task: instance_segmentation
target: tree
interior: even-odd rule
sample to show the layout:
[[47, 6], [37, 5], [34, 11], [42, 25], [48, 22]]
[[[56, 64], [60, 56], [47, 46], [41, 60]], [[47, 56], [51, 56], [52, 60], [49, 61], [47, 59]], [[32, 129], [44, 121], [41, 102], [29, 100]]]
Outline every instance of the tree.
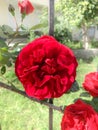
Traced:
[[76, 26], [80, 28], [82, 28], [82, 39], [84, 48], [87, 49], [88, 47], [89, 42], [89, 38], [87, 34], [88, 32], [88, 27], [94, 24], [96, 24], [96, 22], [98, 18], [98, 1], [96, 0], [75, 0], [77, 1], [71, 0], [59, 0], [56, 5], [56, 9], [59, 14], [62, 15], [65, 25], [65, 26], [69, 26], [73, 27]]

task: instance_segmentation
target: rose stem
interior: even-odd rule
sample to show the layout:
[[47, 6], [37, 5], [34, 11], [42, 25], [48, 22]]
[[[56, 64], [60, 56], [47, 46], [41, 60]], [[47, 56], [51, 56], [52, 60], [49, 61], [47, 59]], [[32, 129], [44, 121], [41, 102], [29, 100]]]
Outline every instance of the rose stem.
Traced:
[[[49, 7], [48, 11], [49, 17], [48, 17], [49, 31], [49, 35], [53, 36], [54, 34], [54, 0], [49, 0]], [[49, 130], [53, 130], [53, 109], [51, 108], [49, 108]], [[53, 104], [53, 99], [49, 99], [49, 103], [52, 104]]]
[[64, 113], [64, 106], [56, 106], [52, 104], [51, 104], [48, 102], [42, 101], [32, 97], [27, 96], [27, 95], [24, 91], [17, 89], [17, 87], [12, 84], [11, 85], [11, 86], [6, 84], [2, 82], [0, 82], [0, 87], [8, 90], [16, 93], [21, 95], [22, 96], [23, 96], [31, 100], [32, 101], [39, 103], [53, 109], [58, 111], [62, 113]]

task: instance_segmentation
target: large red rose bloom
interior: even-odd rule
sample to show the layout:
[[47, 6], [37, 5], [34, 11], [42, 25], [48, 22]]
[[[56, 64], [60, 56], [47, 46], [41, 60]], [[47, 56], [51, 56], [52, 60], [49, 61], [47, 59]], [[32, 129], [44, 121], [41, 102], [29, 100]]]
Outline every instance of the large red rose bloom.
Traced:
[[88, 74], [85, 76], [85, 78], [83, 84], [84, 89], [89, 92], [92, 96], [97, 97], [98, 97], [98, 72], [92, 72]]
[[33, 97], [40, 99], [51, 98], [55, 98], [59, 97], [70, 89], [75, 79], [76, 73], [77, 62], [75, 57], [72, 51], [67, 47], [61, 44], [57, 41], [51, 36], [43, 36], [37, 39], [36, 39], [24, 47], [19, 54], [16, 61], [15, 67], [15, 71], [17, 76], [22, 83], [28, 96]]
[[89, 105], [80, 100], [79, 100], [73, 104], [70, 105], [66, 107], [64, 113], [61, 124], [61, 130], [98, 130], [98, 115], [96, 111], [92, 108], [93, 107]]

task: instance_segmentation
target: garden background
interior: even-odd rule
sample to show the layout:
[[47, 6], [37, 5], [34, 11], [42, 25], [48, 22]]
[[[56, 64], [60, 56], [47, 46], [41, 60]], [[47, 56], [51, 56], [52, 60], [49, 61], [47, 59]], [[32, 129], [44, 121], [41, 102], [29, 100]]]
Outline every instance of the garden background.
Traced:
[[[73, 102], [78, 98], [84, 99], [87, 102], [91, 103], [96, 110], [97, 108], [93, 101], [92, 103], [92, 98], [82, 87], [82, 85], [85, 75], [90, 72], [97, 71], [98, 61], [97, 53], [98, 41], [98, 28], [97, 30], [98, 22], [98, 17], [96, 12], [98, 11], [98, 4], [97, 0], [90, 0], [86, 1], [77, 0], [77, 4], [71, 0], [67, 1], [63, 0], [61, 1], [55, 1], [55, 7], [54, 30], [54, 36], [57, 40], [63, 44], [67, 45], [69, 47], [75, 52], [80, 48], [80, 51], [85, 49], [86, 56], [82, 57], [78, 55], [76, 55], [78, 62], [77, 74], [76, 81], [72, 88], [68, 93], [57, 99], [54, 99], [54, 104], [57, 106], [61, 106], [68, 105]], [[16, 12], [17, 12], [19, 6], [15, 7], [16, 4], [11, 1], [6, 1], [6, 10], [8, 14], [10, 20], [8, 25], [1, 24], [0, 29], [0, 67], [1, 71], [0, 76], [0, 82], [3, 82], [8, 85], [15, 86], [21, 90], [23, 90], [22, 86], [15, 75], [14, 70], [14, 63], [17, 55], [23, 46], [29, 42], [40, 36], [44, 34], [48, 34], [49, 29], [48, 22], [48, 8], [49, 8], [48, 4], [49, 0], [43, 7], [43, 4], [37, 4], [32, 2], [35, 8], [33, 13], [25, 17], [20, 29], [17, 34], [17, 28], [16, 23], [20, 24], [19, 17], [17, 13], [15, 16], [18, 21], [14, 24], [9, 24], [15, 22], [12, 14], [8, 8], [10, 3], [13, 6]], [[1, 130], [48, 130], [48, 108], [45, 106], [31, 101], [26, 98], [0, 87], [0, 120]], [[53, 127], [54, 130], [59, 130], [61, 121], [62, 115], [59, 111], [54, 110]], [[34, 21], [32, 26], [27, 22], [31, 17], [33, 22]], [[90, 56], [87, 52], [88, 50], [92, 52]], [[35, 17], [38, 16], [37, 22], [35, 22]], [[0, 1], [4, 5], [3, 1], [1, 0]], [[0, 16], [2, 17], [3, 13], [1, 13]], [[4, 7], [1, 5], [0, 9]], [[37, 7], [38, 13], [36, 10]]]

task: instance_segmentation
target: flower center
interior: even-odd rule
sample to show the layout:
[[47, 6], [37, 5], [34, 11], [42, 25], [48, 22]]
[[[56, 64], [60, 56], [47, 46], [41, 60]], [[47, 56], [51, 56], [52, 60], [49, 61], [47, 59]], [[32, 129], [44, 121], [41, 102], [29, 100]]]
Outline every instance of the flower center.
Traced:
[[45, 74], [52, 75], [56, 72], [56, 62], [53, 58], [51, 59], [46, 59], [44, 64], [41, 68], [41, 69]]

